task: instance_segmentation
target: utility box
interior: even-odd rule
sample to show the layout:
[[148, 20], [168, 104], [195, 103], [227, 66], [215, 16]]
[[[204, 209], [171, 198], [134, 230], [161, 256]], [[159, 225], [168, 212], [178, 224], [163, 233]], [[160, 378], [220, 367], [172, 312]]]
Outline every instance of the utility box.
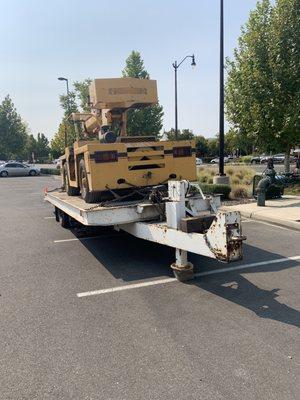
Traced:
[[90, 86], [89, 91], [91, 104], [93, 108], [100, 109], [125, 109], [139, 106], [146, 106], [157, 103], [158, 99], [157, 92], [157, 85], [155, 80], [131, 78], [126, 78], [95, 79]]

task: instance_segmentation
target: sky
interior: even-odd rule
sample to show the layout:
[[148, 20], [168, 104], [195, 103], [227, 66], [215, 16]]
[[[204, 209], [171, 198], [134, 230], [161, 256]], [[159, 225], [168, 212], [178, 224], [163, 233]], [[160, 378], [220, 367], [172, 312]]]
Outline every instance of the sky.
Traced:
[[[180, 129], [189, 128], [197, 135], [212, 137], [218, 133], [219, 69], [219, 0], [115, 0], [111, 1], [93, 0], [86, 2], [75, 0], [53, 0], [49, 1], [23, 0], [0, 0], [0, 34], [2, 39], [0, 43], [0, 102], [9, 93], [22, 119], [26, 121], [32, 134], [43, 132], [50, 140], [57, 130], [63, 114], [59, 101], [59, 95], [65, 93], [65, 82], [58, 81], [56, 77], [65, 76], [71, 82], [88, 78], [102, 78], [119, 77], [125, 65], [125, 60], [133, 49], [140, 52], [151, 78], [157, 80], [159, 100], [164, 108], [164, 130], [174, 127], [174, 71], [171, 65], [175, 60], [179, 61], [187, 55], [195, 54], [197, 66], [192, 69], [189, 59], [178, 68], [178, 125]], [[256, 0], [224, 0], [225, 11], [225, 55], [231, 57], [239, 36], [241, 27], [247, 20], [251, 9], [255, 8]]]

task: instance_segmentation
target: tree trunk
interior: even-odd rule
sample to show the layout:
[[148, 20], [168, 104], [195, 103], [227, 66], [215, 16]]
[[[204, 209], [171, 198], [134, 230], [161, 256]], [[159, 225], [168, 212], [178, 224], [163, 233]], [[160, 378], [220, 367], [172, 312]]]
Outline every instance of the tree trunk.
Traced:
[[285, 158], [284, 162], [285, 172], [288, 173], [290, 172], [290, 150], [291, 150], [290, 146], [287, 146], [285, 154]]

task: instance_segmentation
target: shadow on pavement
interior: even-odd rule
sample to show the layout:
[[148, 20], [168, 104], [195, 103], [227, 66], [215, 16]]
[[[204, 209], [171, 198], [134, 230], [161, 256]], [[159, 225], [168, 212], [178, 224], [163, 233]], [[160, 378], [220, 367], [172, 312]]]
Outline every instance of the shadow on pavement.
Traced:
[[[209, 292], [226, 299], [252, 311], [259, 317], [262, 318], [275, 320], [292, 326], [300, 327], [300, 312], [287, 305], [282, 303], [277, 300], [279, 288], [275, 288], [271, 290], [262, 289], [255, 285], [243, 276], [237, 273], [233, 275], [230, 273], [230, 279], [226, 279], [226, 274], [223, 274], [217, 277], [215, 275], [209, 282], [208, 277], [195, 283], [198, 287]], [[251, 272], [261, 272], [257, 271], [251, 270]], [[278, 270], [283, 269], [277, 266]]]
[[[154, 278], [173, 276], [170, 265], [174, 260], [174, 249], [154, 243], [135, 238], [125, 233], [116, 234], [112, 234], [90, 240], [82, 240], [82, 243], [94, 256], [115, 278], [128, 282]], [[242, 306], [252, 311], [259, 317], [271, 319], [295, 326], [300, 327], [300, 312], [277, 301], [279, 288], [268, 290], [262, 289], [255, 285], [242, 275], [240, 271], [233, 271], [220, 274], [205, 276], [189, 283]], [[215, 260], [193, 254], [189, 254], [189, 259], [194, 264], [196, 272], [204, 272], [226, 267], [235, 266], [281, 258], [279, 254], [273, 253], [245, 244], [244, 249], [244, 257], [242, 261], [229, 264], [219, 262]], [[277, 272], [298, 266], [299, 262], [291, 260], [291, 261], [275, 264], [270, 264], [242, 270], [242, 273]]]

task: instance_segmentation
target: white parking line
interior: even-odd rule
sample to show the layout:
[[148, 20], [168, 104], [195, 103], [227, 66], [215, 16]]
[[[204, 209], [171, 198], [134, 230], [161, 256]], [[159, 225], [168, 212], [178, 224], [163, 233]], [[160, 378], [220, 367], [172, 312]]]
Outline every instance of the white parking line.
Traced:
[[54, 243], [60, 243], [76, 241], [81, 241], [95, 239], [103, 238], [104, 239], [117, 237], [126, 235], [126, 233], [120, 233], [116, 234], [115, 233], [111, 234], [104, 234], [96, 236], [86, 237], [78, 238], [62, 239], [58, 240], [54, 240]]
[[90, 237], [76, 238], [64, 239], [58, 240], [54, 240], [54, 243], [60, 243], [67, 242], [86, 240], [98, 238], [99, 237], [94, 236], [96, 237]]
[[44, 219], [48, 220], [49, 219], [55, 219], [55, 216], [46, 216], [48, 217], [44, 217]]
[[[96, 290], [86, 292], [76, 293], [78, 298], [85, 297], [110, 293], [114, 292], [127, 290], [156, 285], [165, 284], [177, 281], [177, 278], [167, 278], [163, 279], [151, 281], [125, 285], [126, 286], [113, 287], [104, 289]], [[241, 265], [234, 267], [229, 267], [197, 273], [193, 276], [198, 277], [223, 273], [228, 272], [236, 271], [246, 269], [267, 265], [286, 262], [296, 260], [300, 260], [300, 256], [296, 256], [276, 259], [268, 260], [260, 262]]]

